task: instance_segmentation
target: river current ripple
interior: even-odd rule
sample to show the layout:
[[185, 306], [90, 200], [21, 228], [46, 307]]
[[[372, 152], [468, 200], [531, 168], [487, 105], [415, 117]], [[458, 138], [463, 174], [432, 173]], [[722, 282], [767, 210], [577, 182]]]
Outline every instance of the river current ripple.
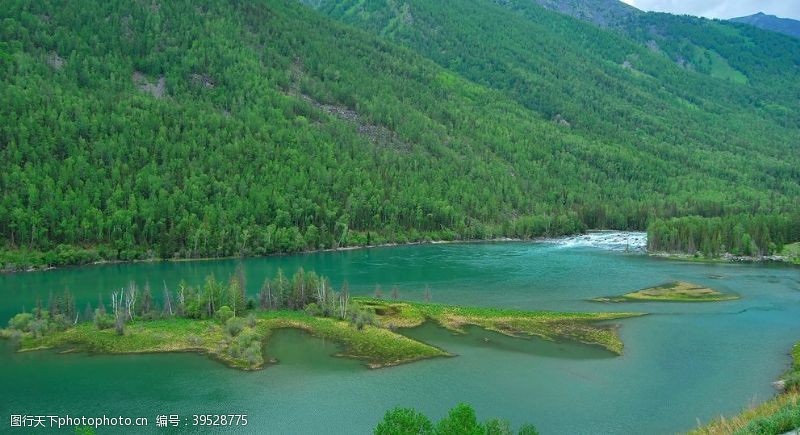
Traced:
[[647, 240], [647, 232], [615, 231], [590, 231], [585, 234], [570, 236], [548, 240], [547, 242], [566, 248], [585, 247], [601, 249], [610, 251], [629, 252], [646, 252]]

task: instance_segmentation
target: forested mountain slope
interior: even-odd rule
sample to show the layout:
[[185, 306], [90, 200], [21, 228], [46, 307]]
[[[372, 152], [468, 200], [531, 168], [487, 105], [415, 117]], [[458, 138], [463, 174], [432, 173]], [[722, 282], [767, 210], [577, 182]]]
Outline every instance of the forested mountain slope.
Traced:
[[[639, 161], [653, 159], [641, 168], [658, 168], [668, 176], [657, 181], [658, 186], [672, 185], [693, 171], [708, 172], [716, 191], [693, 194], [677, 214], [721, 215], [779, 213], [798, 209], [797, 191], [800, 174], [797, 169], [800, 128], [800, 72], [800, 44], [790, 38], [735, 24], [664, 14], [642, 13], [622, 5], [608, 13], [613, 29], [603, 29], [545, 9], [530, 0], [449, 0], [434, 2], [422, 0], [388, 1], [315, 0], [311, 4], [326, 14], [405, 45], [453, 71], [499, 91], [561, 126], [635, 157]], [[739, 194], [744, 186], [756, 186], [789, 194], [785, 203]], [[553, 6], [585, 10], [608, 2], [571, 0], [546, 2]], [[710, 65], [702, 67], [677, 61], [682, 50], [702, 50], [690, 60], [709, 59]], [[673, 193], [696, 189], [697, 185], [677, 189]], [[657, 43], [648, 32], [661, 35]]]
[[543, 9], [530, 1], [448, 0], [437, 2], [422, 0], [391, 1], [387, 0], [315, 0], [318, 9], [345, 22], [359, 26], [415, 49], [440, 64], [473, 80], [502, 91], [519, 102], [549, 118], [562, 119], [586, 134], [616, 143], [651, 144], [663, 150], [665, 144], [682, 148], [709, 147], [732, 150], [740, 157], [749, 152], [778, 156], [796, 144], [795, 137], [800, 128], [800, 94], [792, 93], [800, 79], [800, 44], [793, 42], [763, 67], [782, 72], [764, 76], [753, 73], [755, 82], [779, 82], [785, 78], [784, 96], [773, 100], [765, 97], [761, 88], [716, 79], [682, 68], [666, 57], [628, 38]]
[[[710, 85], [699, 97], [653, 78], [669, 62], [654, 60], [651, 72], [640, 66], [622, 68], [625, 58], [600, 62], [600, 71], [587, 70], [576, 52], [562, 51], [571, 63], [554, 63], [560, 55], [549, 53], [538, 69], [529, 64], [507, 65], [551, 76], [534, 81], [545, 89], [539, 103], [510, 84], [529, 76], [503, 76], [492, 68], [506, 59], [486, 59], [486, 79], [468, 69], [445, 68], [413, 51], [336, 22], [292, 0], [165, 2], [161, 1], [11, 2], [0, 13], [0, 243], [5, 247], [0, 262], [64, 264], [106, 259], [248, 255], [426, 238], [481, 238], [502, 235], [526, 237], [576, 232], [588, 227], [643, 228], [656, 216], [775, 212], [798, 208], [798, 157], [786, 137], [796, 131], [794, 112], [779, 119], [773, 112], [784, 108], [742, 109], [724, 102], [756, 98], [748, 92], [730, 94], [723, 85]], [[573, 99], [582, 92], [600, 100], [601, 105]], [[522, 23], [532, 20], [502, 8], [495, 8]], [[558, 41], [554, 33], [543, 44]]]

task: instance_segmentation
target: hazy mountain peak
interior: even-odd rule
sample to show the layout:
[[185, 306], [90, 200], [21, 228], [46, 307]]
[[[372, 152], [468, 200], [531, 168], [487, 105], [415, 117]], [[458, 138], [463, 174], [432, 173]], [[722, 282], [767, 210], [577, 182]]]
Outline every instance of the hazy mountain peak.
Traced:
[[787, 18], [783, 18], [772, 15], [766, 14], [763, 12], [759, 12], [749, 16], [733, 18], [729, 21], [747, 24], [766, 30], [781, 33], [798, 38], [800, 38], [800, 21]]

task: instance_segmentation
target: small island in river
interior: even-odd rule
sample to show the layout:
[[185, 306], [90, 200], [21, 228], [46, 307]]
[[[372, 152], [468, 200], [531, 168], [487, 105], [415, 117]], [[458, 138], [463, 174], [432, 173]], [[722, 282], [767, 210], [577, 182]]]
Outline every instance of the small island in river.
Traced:
[[615, 354], [622, 354], [623, 346], [615, 325], [599, 322], [641, 315], [636, 313], [578, 313], [534, 312], [489, 308], [472, 308], [437, 304], [399, 301], [395, 293], [392, 299], [351, 297], [346, 286], [337, 293], [325, 278], [300, 270], [290, 279], [279, 272], [275, 279], [266, 281], [256, 300], [246, 300], [242, 277], [233, 276], [227, 286], [209, 277], [203, 286], [191, 287], [182, 283], [174, 294], [166, 289], [160, 307], [148, 287], [140, 291], [133, 283], [126, 289], [114, 292], [110, 309], [101, 302], [95, 311], [88, 309], [82, 314], [76, 312], [74, 298], [67, 292], [61, 297], [53, 297], [49, 307], [38, 306], [34, 311], [13, 316], [6, 329], [0, 329], [0, 337], [16, 340], [20, 351], [52, 349], [118, 354], [164, 352], [194, 352], [206, 354], [232, 367], [245, 370], [255, 370], [275, 361], [267, 356], [270, 336], [276, 329], [293, 328], [339, 343], [341, 351], [336, 356], [363, 360], [369, 368], [386, 367], [428, 358], [451, 356], [447, 351], [397, 333], [397, 329], [418, 326], [429, 320], [456, 333], [464, 333], [463, 327], [471, 325], [515, 337], [537, 337], [547, 340], [570, 340], [602, 347]]
[[738, 295], [723, 293], [710, 288], [686, 282], [676, 281], [653, 287], [646, 288], [619, 296], [601, 297], [592, 299], [592, 301], [599, 302], [637, 302], [648, 301], [671, 302], [702, 302], [725, 301], [739, 299]]

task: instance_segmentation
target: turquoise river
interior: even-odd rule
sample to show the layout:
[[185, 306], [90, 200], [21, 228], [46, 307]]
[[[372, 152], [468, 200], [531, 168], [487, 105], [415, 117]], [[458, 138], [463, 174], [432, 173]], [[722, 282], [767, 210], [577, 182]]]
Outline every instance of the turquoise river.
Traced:
[[[459, 355], [371, 371], [358, 362], [330, 356], [338, 351], [333, 344], [290, 330], [279, 331], [266, 346], [265, 353], [280, 362], [257, 372], [240, 372], [197, 354], [91, 355], [81, 353], [59, 354], [54, 351], [15, 353], [11, 341], [0, 341], [0, 432], [9, 431], [11, 414], [79, 416], [118, 415], [149, 418], [150, 426], [136, 431], [167, 433], [175, 431], [155, 428], [155, 415], [248, 414], [249, 425], [229, 433], [325, 434], [368, 434], [387, 409], [400, 405], [414, 407], [437, 419], [460, 401], [474, 405], [480, 419], [498, 417], [510, 420], [515, 427], [530, 421], [544, 434], [583, 433], [675, 433], [688, 430], [721, 414], [729, 415], [775, 395], [771, 384], [790, 364], [789, 350], [800, 337], [800, 268], [775, 265], [689, 263], [651, 258], [645, 255], [550, 243], [496, 243], [440, 244], [378, 248], [252, 259], [103, 265], [0, 276], [0, 322], [5, 323], [16, 311], [34, 306], [36, 298], [68, 288], [79, 297], [79, 307], [130, 282], [173, 287], [182, 279], [199, 284], [209, 273], [225, 280], [241, 262], [247, 275], [248, 293], [254, 296], [265, 276], [302, 267], [330, 277], [335, 287], [347, 279], [353, 293], [368, 295], [380, 283], [385, 295], [396, 284], [403, 299], [422, 300], [424, 287], [429, 284], [434, 302], [538, 310], [581, 311], [642, 311], [653, 315], [619, 321], [626, 352], [619, 358], [592, 346], [510, 338], [474, 329], [458, 337], [430, 324], [403, 332]], [[641, 303], [611, 305], [588, 302], [588, 298], [618, 294], [678, 279], [740, 294], [741, 300], [715, 303]], [[185, 426], [176, 431], [192, 433], [196, 428]]]

